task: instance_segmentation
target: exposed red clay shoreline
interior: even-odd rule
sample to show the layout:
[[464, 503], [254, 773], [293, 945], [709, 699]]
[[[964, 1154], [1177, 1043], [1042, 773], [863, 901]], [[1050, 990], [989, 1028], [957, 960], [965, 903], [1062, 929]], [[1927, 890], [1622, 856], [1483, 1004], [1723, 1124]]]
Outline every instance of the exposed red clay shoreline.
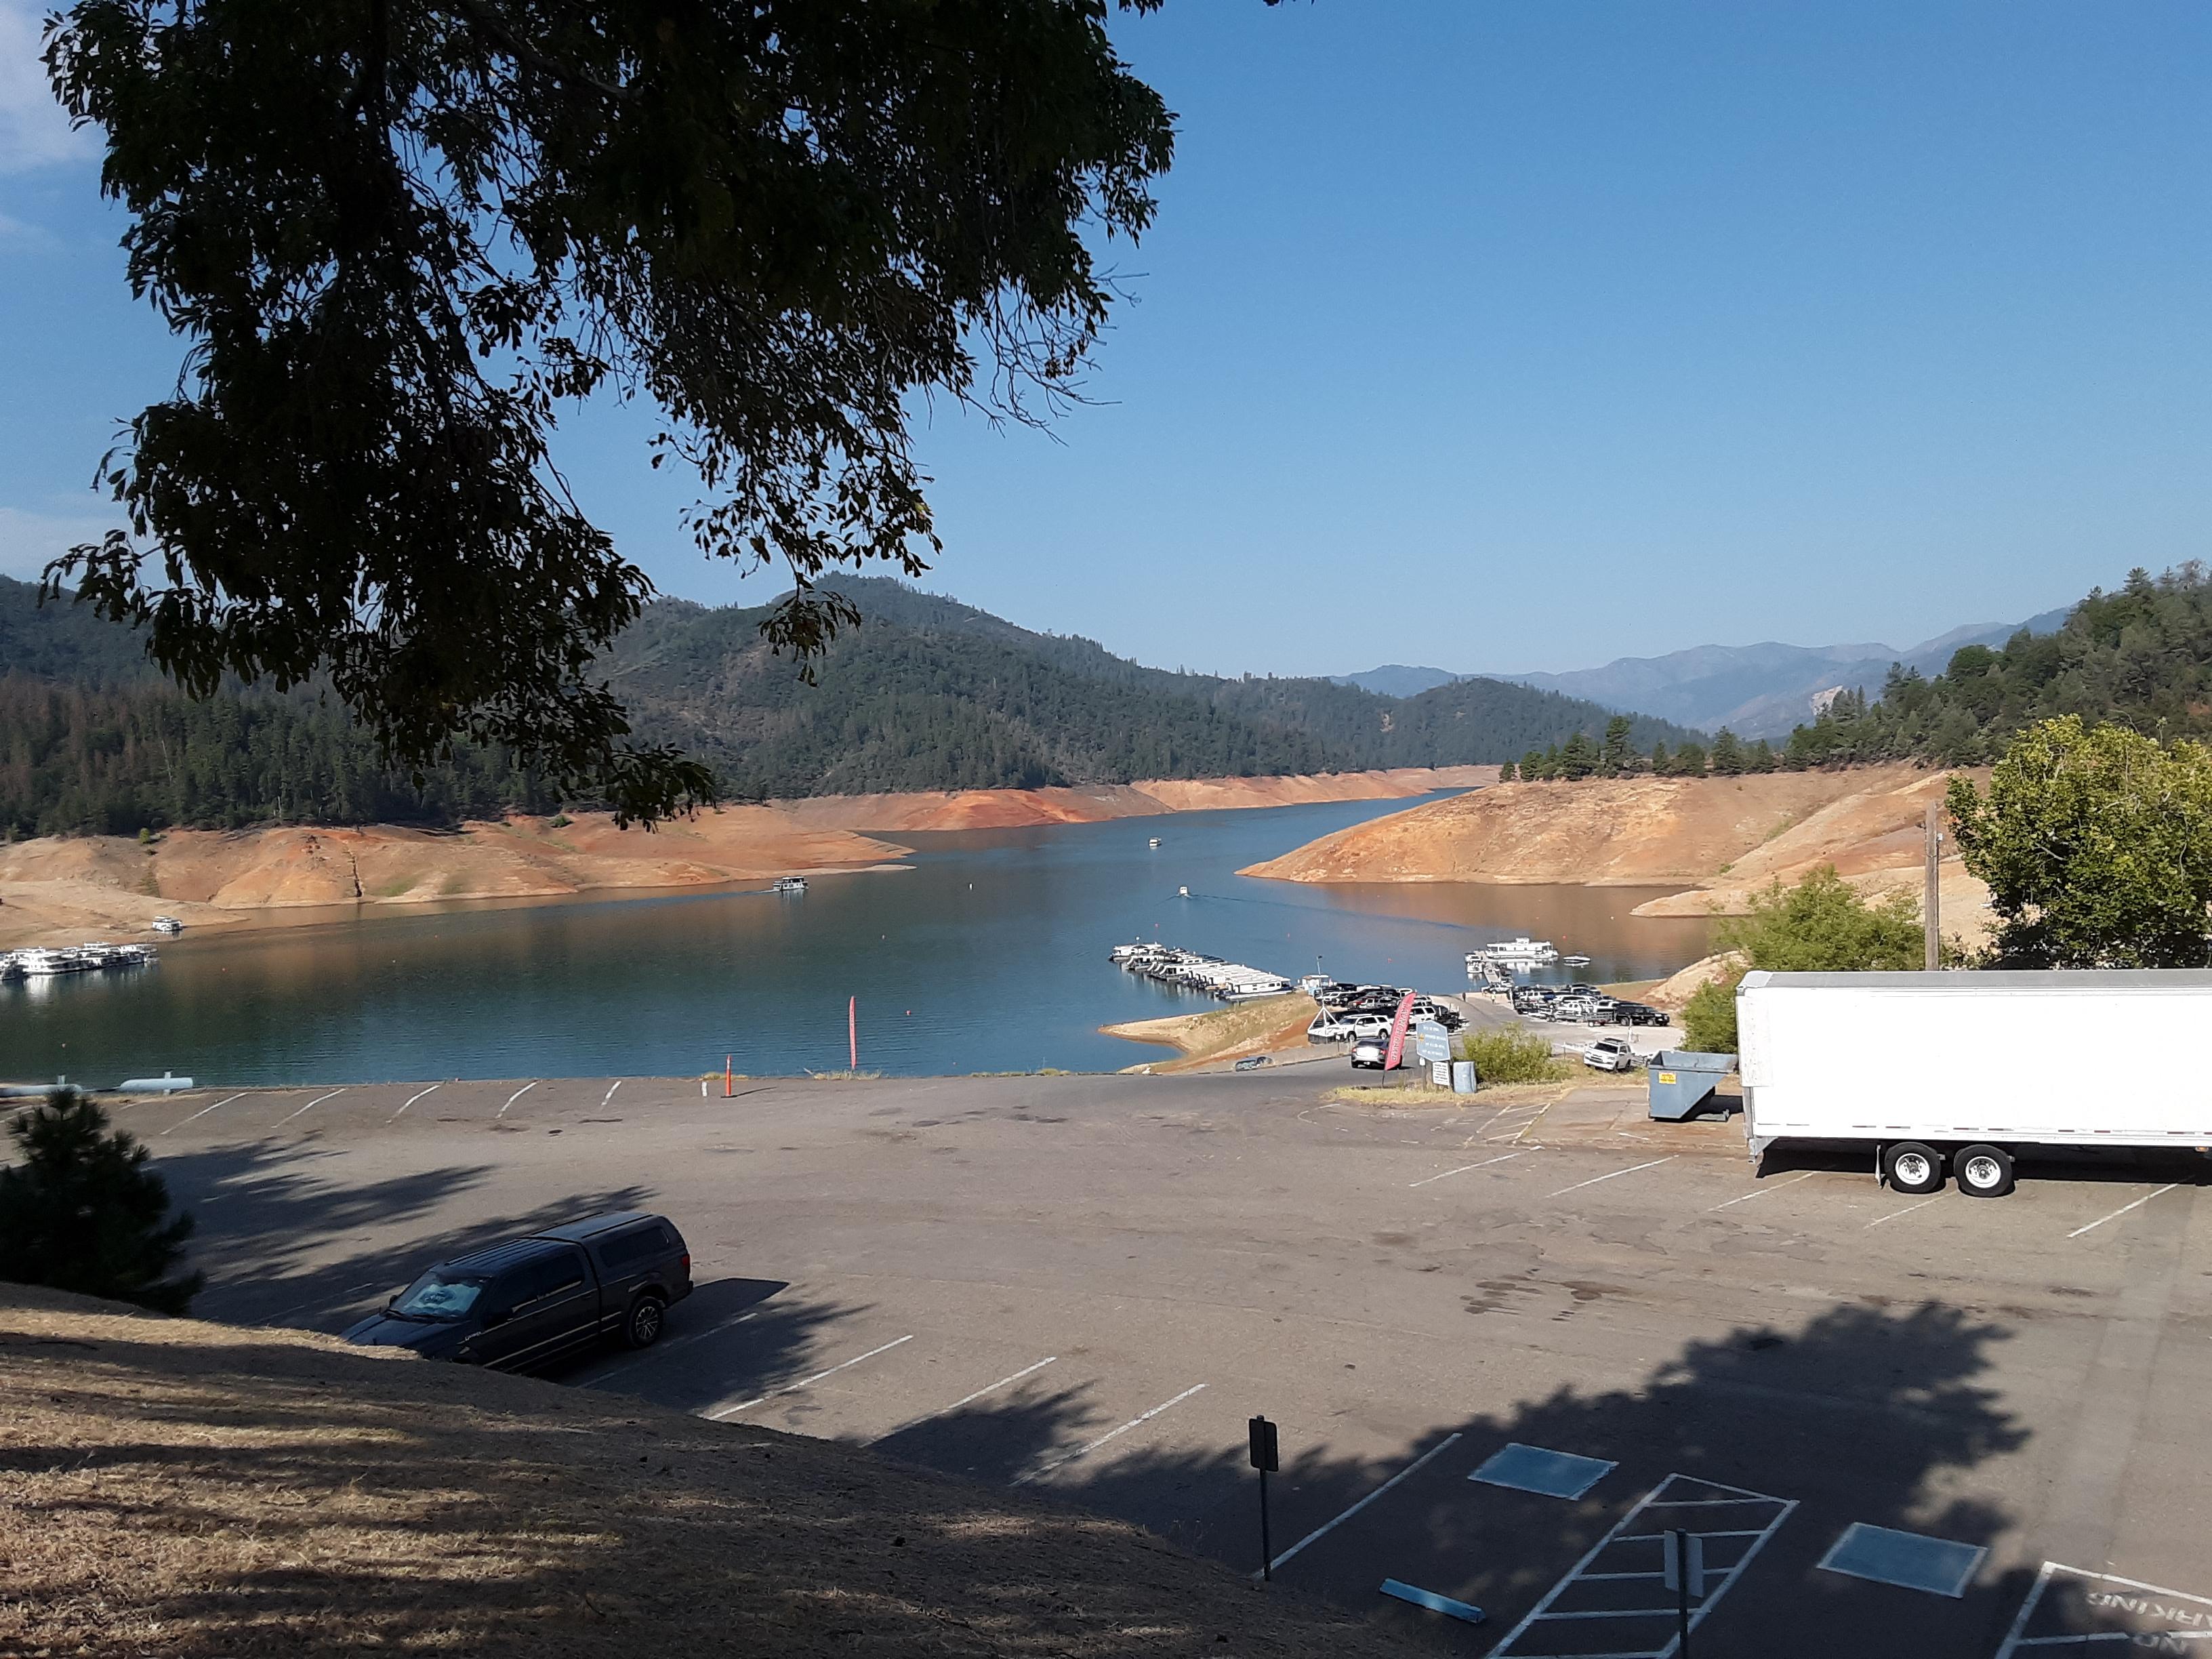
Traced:
[[594, 891], [744, 885], [787, 873], [825, 873], [891, 866], [910, 849], [878, 834], [1092, 822], [1190, 811], [1340, 800], [1399, 799], [1495, 781], [1498, 768], [1468, 766], [1303, 777], [1146, 781], [1127, 786], [836, 797], [726, 807], [653, 830], [617, 830], [607, 814], [581, 813], [556, 829], [548, 818], [520, 817], [441, 831], [382, 825], [355, 829], [279, 828], [236, 832], [175, 830], [147, 845], [123, 837], [43, 838], [0, 848], [0, 949], [142, 933], [156, 915], [173, 915], [195, 931], [270, 927], [365, 912], [371, 907], [474, 899], [559, 898]]

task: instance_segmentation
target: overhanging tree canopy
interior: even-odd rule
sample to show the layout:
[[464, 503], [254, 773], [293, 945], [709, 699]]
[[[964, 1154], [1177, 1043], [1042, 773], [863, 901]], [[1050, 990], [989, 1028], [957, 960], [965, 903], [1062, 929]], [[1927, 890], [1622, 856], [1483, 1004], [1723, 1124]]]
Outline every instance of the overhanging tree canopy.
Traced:
[[189, 690], [205, 696], [228, 673], [287, 687], [320, 675], [398, 762], [421, 765], [460, 738], [507, 744], [556, 781], [648, 822], [709, 796], [710, 775], [667, 748], [640, 747], [592, 663], [652, 591], [570, 496], [550, 449], [559, 409], [601, 390], [651, 400], [665, 417], [655, 450], [695, 468], [703, 493], [689, 526], [705, 554], [790, 567], [798, 586], [765, 631], [805, 659], [853, 614], [809, 581], [829, 567], [883, 560], [915, 574], [936, 541], [905, 426], [909, 398], [937, 390], [1021, 416], [1072, 392], [1112, 298], [1088, 237], [1140, 234], [1172, 149], [1171, 116], [1113, 52], [1099, 0], [79, 0], [54, 25], [46, 59], [58, 96], [107, 136], [102, 187], [127, 207], [130, 281], [190, 343], [175, 394], [140, 413], [101, 473], [149, 557], [119, 528], [52, 567], [106, 616], [147, 623], [152, 655]]

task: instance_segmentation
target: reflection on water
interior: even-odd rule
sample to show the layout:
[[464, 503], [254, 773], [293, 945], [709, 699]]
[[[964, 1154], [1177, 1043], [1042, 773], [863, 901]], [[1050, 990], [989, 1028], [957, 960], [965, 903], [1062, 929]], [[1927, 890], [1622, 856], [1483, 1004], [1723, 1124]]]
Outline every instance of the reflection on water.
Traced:
[[1338, 977], [1462, 988], [1467, 950], [1523, 932], [1594, 957], [1582, 975], [1598, 982], [1662, 975], [1703, 953], [1707, 923], [1628, 915], [1653, 890], [1410, 884], [1310, 887], [1237, 877], [1236, 870], [1404, 803], [1331, 803], [1082, 825], [908, 836], [915, 868], [816, 878], [803, 897], [729, 892], [553, 904], [481, 906], [166, 943], [157, 968], [0, 987], [0, 1078], [67, 1075], [97, 1085], [167, 1067], [216, 1084], [719, 1073], [727, 1054], [738, 1072], [785, 1073], [845, 1066], [847, 1000], [858, 997], [862, 1067], [908, 1074], [1039, 1068], [1111, 1069], [1142, 1061], [1154, 1051], [1098, 1034], [1097, 1025], [1210, 1006], [1118, 971], [1106, 959], [1115, 942], [1153, 938], [1294, 976], [1319, 965]]

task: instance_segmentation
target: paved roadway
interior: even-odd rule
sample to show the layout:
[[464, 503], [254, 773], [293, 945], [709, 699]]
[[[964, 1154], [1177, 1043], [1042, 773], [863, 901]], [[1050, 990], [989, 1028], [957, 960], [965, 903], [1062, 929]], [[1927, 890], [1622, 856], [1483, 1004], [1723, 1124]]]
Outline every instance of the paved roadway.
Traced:
[[[2200, 1161], [2033, 1169], [2006, 1200], [1893, 1195], [1844, 1158], [1753, 1176], [1722, 1128], [1648, 1125], [1645, 1144], [1577, 1139], [1529, 1107], [1376, 1109], [1322, 1101], [1333, 1069], [1243, 1076], [758, 1082], [544, 1079], [201, 1094], [121, 1109], [198, 1221], [209, 1317], [337, 1329], [437, 1256], [600, 1206], [659, 1208], [687, 1232], [701, 1284], [657, 1350], [592, 1357], [562, 1376], [680, 1409], [864, 1443], [934, 1468], [1064, 1494], [1245, 1570], [1260, 1558], [1244, 1420], [1265, 1412], [1282, 1431], [1272, 1526], [1279, 1577], [1370, 1615], [1441, 1653], [1662, 1655], [1673, 1637], [1656, 1534], [1672, 1526], [1704, 1532], [1712, 1574], [1692, 1654], [2021, 1658], [2130, 1650], [2204, 1652], [2212, 1598], [2212, 1450], [2201, 1430], [2212, 1376], [2212, 1206]], [[1856, 1522], [1949, 1542], [1904, 1560], [1959, 1595], [1847, 1576], [1820, 1565]], [[1469, 1479], [1509, 1443], [1597, 1460], [1585, 1495], [1554, 1497]], [[1486, 1608], [1478, 1628], [1377, 1596], [1386, 1576]]]

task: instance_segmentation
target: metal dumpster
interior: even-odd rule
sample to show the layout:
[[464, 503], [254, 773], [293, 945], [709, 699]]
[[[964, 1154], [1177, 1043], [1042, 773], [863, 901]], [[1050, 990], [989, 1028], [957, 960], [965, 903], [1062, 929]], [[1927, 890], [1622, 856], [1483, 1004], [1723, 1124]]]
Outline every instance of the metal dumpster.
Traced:
[[1681, 1121], [1690, 1118], [1709, 1102], [1721, 1079], [1737, 1067], [1737, 1055], [1668, 1049], [1653, 1056], [1648, 1066], [1649, 1117], [1660, 1121]]

